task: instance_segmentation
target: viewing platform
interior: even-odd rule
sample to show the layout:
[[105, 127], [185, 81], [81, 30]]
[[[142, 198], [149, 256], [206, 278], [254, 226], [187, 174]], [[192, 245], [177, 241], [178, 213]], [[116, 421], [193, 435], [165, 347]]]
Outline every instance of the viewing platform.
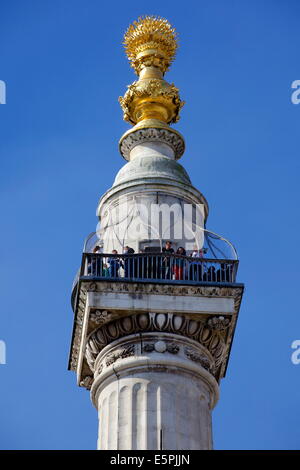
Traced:
[[[75, 318], [69, 368], [77, 371], [78, 385], [90, 388], [89, 380], [93, 375], [95, 356], [112, 341], [129, 334], [140, 335], [149, 332], [182, 335], [198, 342], [208, 324], [208, 346], [215, 360], [215, 377], [218, 381], [225, 375], [229, 354], [229, 348], [234, 333], [244, 286], [236, 281], [239, 261], [235, 259], [221, 259], [201, 257], [185, 256], [160, 252], [125, 254], [93, 253], [83, 252], [82, 263], [73, 283], [71, 300]], [[86, 344], [81, 341], [84, 336], [88, 339]]]
[[83, 253], [81, 266], [74, 280], [72, 288], [72, 305], [73, 311], [78, 287], [78, 282], [81, 281], [101, 280], [119, 282], [151, 282], [169, 284], [206, 285], [222, 285], [235, 284], [239, 260], [224, 259], [196, 258], [196, 257], [162, 253], [156, 254], [138, 253], [140, 254], [121, 254]]

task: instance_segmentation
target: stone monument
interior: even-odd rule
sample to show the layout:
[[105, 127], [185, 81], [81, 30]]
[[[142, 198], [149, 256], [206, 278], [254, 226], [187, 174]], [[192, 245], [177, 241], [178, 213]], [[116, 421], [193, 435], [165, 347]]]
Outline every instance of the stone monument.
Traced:
[[219, 396], [219, 382], [225, 375], [243, 291], [243, 284], [236, 282], [238, 260], [233, 244], [207, 229], [208, 204], [201, 192], [192, 185], [189, 175], [178, 161], [185, 151], [184, 138], [169, 125], [178, 121], [182, 102], [177, 88], [163, 79], [173, 60], [178, 45], [175, 31], [166, 19], [149, 16], [137, 19], [125, 33], [124, 42], [127, 57], [139, 77], [119, 100], [126, 120], [134, 126], [122, 136], [119, 145], [120, 153], [127, 162], [118, 173], [112, 187], [101, 197], [98, 207], [99, 226], [91, 246], [85, 245], [81, 267], [73, 285], [72, 296], [74, 323], [69, 366], [77, 375], [78, 385], [88, 389], [99, 417], [98, 450], [177, 450], [212, 449], [212, 435], [211, 414]]

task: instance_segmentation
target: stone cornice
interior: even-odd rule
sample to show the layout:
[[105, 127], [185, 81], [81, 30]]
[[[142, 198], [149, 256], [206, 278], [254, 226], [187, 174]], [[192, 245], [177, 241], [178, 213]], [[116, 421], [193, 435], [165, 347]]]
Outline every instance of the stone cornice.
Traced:
[[185, 143], [183, 137], [176, 131], [172, 129], [150, 128], [143, 128], [127, 132], [121, 139], [119, 145], [119, 149], [121, 154], [126, 160], [130, 160], [130, 151], [137, 145], [147, 142], [161, 142], [166, 144], [170, 146], [174, 151], [175, 159], [179, 159], [183, 155], [185, 148]]
[[[213, 359], [214, 363], [206, 367], [204, 362], [200, 360], [200, 356], [188, 350], [184, 351], [188, 357], [196, 362], [200, 362], [203, 367], [209, 369], [218, 380], [220, 377], [220, 368], [223, 362], [228, 338], [227, 330], [233, 318], [220, 316], [209, 317], [202, 315], [196, 320], [191, 318], [187, 315], [181, 315], [170, 313], [152, 313], [147, 313], [128, 316], [123, 316], [116, 320], [108, 322], [95, 330], [88, 336], [85, 354], [88, 364], [93, 373], [95, 370], [95, 362], [101, 350], [116, 340], [123, 338], [127, 340], [128, 335], [137, 334], [142, 335], [142, 340], [144, 344], [144, 335], [154, 334], [159, 336], [163, 333], [167, 337], [174, 334], [178, 338], [183, 337], [194, 341], [198, 344], [202, 346]], [[223, 323], [223, 329], [218, 329], [214, 328], [209, 320], [214, 319], [218, 323]], [[170, 352], [171, 344], [168, 350]], [[176, 348], [172, 353], [176, 352]], [[149, 353], [149, 346], [147, 350]]]
[[[105, 292], [141, 294], [162, 295], [174, 296], [175, 295], [199, 297], [222, 297], [226, 298], [230, 297], [234, 299], [234, 313], [231, 318], [227, 317], [228, 325], [221, 327], [224, 317], [220, 311], [220, 315], [213, 315], [217, 318], [206, 324], [207, 329], [212, 329], [217, 332], [218, 337], [222, 336], [222, 344], [223, 344], [216, 377], [220, 378], [225, 375], [226, 368], [229, 356], [231, 340], [233, 336], [243, 291], [243, 284], [234, 284], [225, 286], [207, 285], [175, 285], [169, 284], [126, 282], [96, 281], [83, 279], [79, 281], [79, 287], [77, 303], [75, 313], [75, 321], [69, 367], [72, 370], [78, 370], [79, 380], [84, 387], [84, 378], [93, 374], [88, 364], [85, 359], [82, 365], [78, 364], [79, 353], [85, 345], [86, 341], [86, 335], [89, 337], [100, 328], [105, 325], [118, 320], [120, 313], [95, 310], [88, 312], [89, 318], [85, 320], [88, 326], [86, 331], [83, 334], [83, 327], [85, 312], [87, 292]], [[202, 315], [201, 321], [207, 322], [207, 316]], [[184, 315], [192, 321], [193, 315]], [[125, 314], [130, 316], [130, 311]], [[181, 334], [186, 335], [183, 331]]]

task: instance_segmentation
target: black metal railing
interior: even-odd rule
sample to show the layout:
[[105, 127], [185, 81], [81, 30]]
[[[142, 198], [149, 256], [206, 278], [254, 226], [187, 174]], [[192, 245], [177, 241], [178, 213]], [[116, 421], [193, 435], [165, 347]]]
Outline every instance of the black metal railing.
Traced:
[[238, 260], [196, 258], [172, 254], [98, 254], [84, 253], [80, 275], [100, 278], [123, 279], [131, 279], [142, 280], [146, 279], [155, 280], [180, 281], [207, 282], [235, 282], [238, 264]]
[[235, 283], [238, 266], [238, 260], [222, 259], [194, 258], [190, 256], [185, 256], [161, 253], [157, 254], [144, 253], [134, 254], [101, 254], [83, 253], [81, 268], [79, 269], [73, 282], [71, 302], [74, 309], [76, 301], [78, 283], [79, 279], [88, 277], [106, 280], [114, 280], [127, 281], [127, 280], [163, 282], [170, 283], [190, 283], [194, 284], [211, 283]]

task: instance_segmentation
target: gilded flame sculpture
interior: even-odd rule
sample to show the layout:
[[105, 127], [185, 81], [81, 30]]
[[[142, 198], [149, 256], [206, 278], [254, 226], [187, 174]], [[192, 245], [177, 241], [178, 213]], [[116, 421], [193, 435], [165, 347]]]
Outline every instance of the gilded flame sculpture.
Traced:
[[177, 38], [177, 34], [166, 19], [147, 16], [144, 18], [140, 18], [131, 25], [129, 27], [124, 36], [124, 44], [127, 56], [137, 74], [139, 74], [144, 65], [150, 66], [153, 65], [161, 69], [165, 74], [174, 58], [178, 45]]
[[169, 128], [169, 124], [179, 121], [179, 112], [184, 103], [179, 96], [179, 90], [172, 84], [168, 83], [162, 78], [174, 59], [178, 45], [176, 33], [167, 20], [158, 17], [146, 16], [135, 21], [127, 30], [124, 37], [125, 50], [132, 67], [139, 76], [139, 80], [128, 86], [128, 89], [124, 96], [119, 98], [125, 120], [138, 127]]

